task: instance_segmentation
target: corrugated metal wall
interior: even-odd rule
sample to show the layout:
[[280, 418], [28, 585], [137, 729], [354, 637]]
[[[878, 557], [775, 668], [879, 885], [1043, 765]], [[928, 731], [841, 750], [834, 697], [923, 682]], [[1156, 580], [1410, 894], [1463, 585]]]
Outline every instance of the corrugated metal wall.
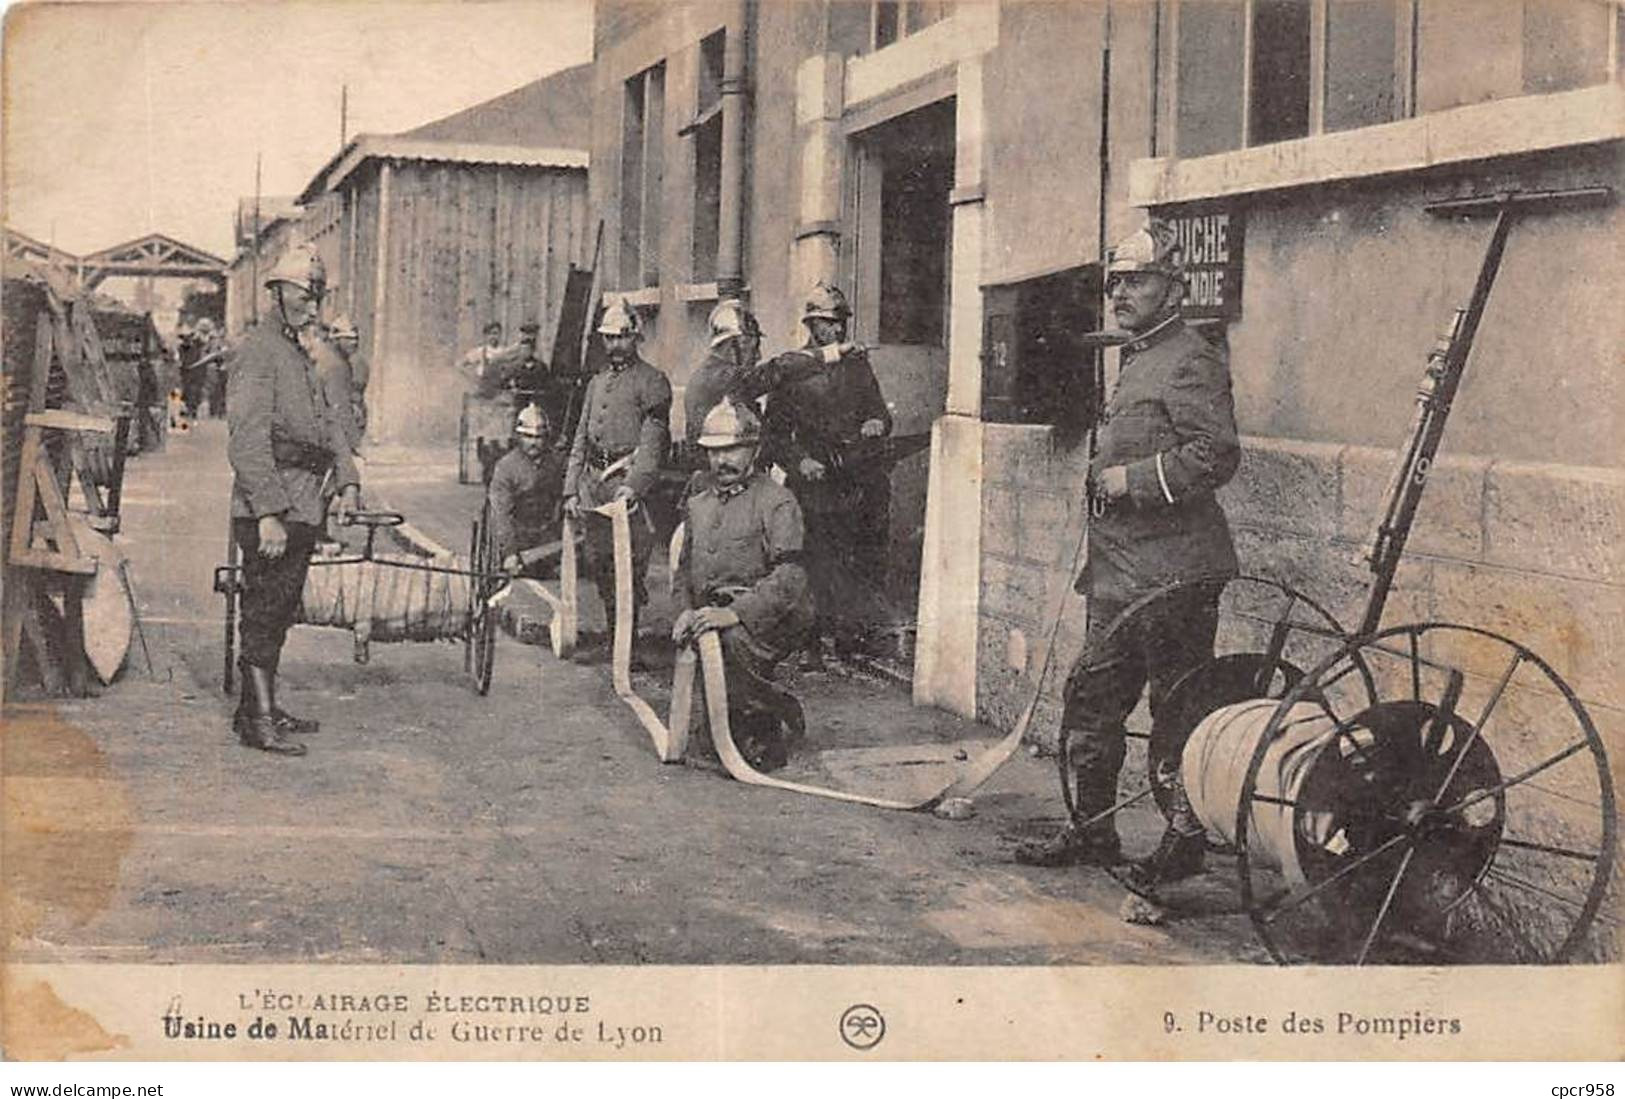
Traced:
[[508, 339], [516, 339], [522, 322], [535, 319], [541, 326], [544, 352], [548, 346], [569, 264], [589, 261], [585, 171], [406, 162], [392, 166], [386, 232], [387, 274], [382, 317], [377, 317], [374, 265], [377, 257], [379, 175], [374, 171], [363, 185], [357, 225], [356, 319], [362, 328], [363, 347], [371, 347], [372, 324], [382, 324], [384, 333], [372, 370], [379, 391], [369, 395], [376, 437], [398, 442], [455, 444], [463, 379], [453, 366], [463, 351], [479, 342], [481, 329], [491, 319], [502, 321]]

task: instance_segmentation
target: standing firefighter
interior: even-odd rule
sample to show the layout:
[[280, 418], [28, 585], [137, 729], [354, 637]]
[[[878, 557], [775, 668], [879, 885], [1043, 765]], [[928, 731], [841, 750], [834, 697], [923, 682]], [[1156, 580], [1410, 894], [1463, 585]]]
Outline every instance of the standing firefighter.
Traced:
[[318, 375], [321, 379], [328, 405], [339, 419], [350, 450], [358, 453], [365, 425], [365, 410], [359, 395], [364, 390], [365, 382], [356, 383], [352, 355], [357, 345], [355, 327], [342, 313], [322, 332], [317, 330], [316, 337], [309, 344]]
[[496, 463], [488, 490], [489, 518], [497, 554], [505, 570], [519, 576], [539, 572], [538, 566], [527, 566], [520, 555], [556, 535], [561, 502], [562, 462], [552, 445], [553, 429], [543, 409], [532, 403], [519, 412], [514, 429], [516, 444]]
[[854, 626], [874, 613], [874, 594], [884, 580], [890, 500], [889, 470], [843, 461], [847, 449], [861, 440], [881, 438], [892, 431], [892, 418], [864, 350], [845, 342], [850, 311], [843, 294], [836, 288], [820, 282], [810, 292], [801, 317], [811, 337], [803, 350], [829, 362], [827, 368], [779, 387], [768, 399], [766, 433], [774, 449], [771, 457], [783, 468], [807, 518], [808, 564], [819, 608], [820, 634], [846, 641]]
[[[1068, 680], [1062, 723], [1070, 735], [1070, 764], [1074, 766], [1079, 820], [1101, 815], [1114, 804], [1125, 751], [1125, 721], [1148, 684], [1153, 715], [1182, 674], [1213, 655], [1220, 592], [1238, 568], [1231, 533], [1213, 493], [1235, 473], [1240, 458], [1228, 367], [1224, 354], [1183, 323], [1178, 311], [1185, 287], [1182, 259], [1172, 228], [1155, 220], [1108, 253], [1107, 283], [1113, 315], [1132, 338], [1123, 347], [1119, 380], [1106, 405], [1089, 474], [1092, 510], [1086, 566], [1075, 587], [1088, 597], [1087, 639], [1083, 655]], [[1133, 871], [1146, 885], [1177, 880], [1201, 871], [1205, 844], [1201, 827], [1179, 796], [1159, 848]], [[1112, 817], [1079, 829], [1070, 825], [1049, 841], [1017, 849], [1016, 860], [1033, 865], [1112, 864], [1120, 861], [1119, 840]], [[1108, 636], [1109, 627], [1134, 600], [1174, 581], [1193, 581], [1152, 602]]]
[[750, 405], [728, 398], [706, 413], [697, 442], [706, 453], [709, 469], [696, 473], [689, 483], [684, 509], [685, 533], [674, 586], [679, 612], [671, 633], [677, 644], [687, 644], [703, 631], [719, 630], [728, 676], [729, 721], [742, 754], [758, 770], [782, 767], [795, 743], [805, 734], [800, 703], [769, 680], [773, 667], [801, 643], [815, 616], [807, 576], [801, 561], [804, 523], [794, 495], [755, 467], [761, 431], [758, 418]]
[[[667, 377], [637, 354], [640, 331], [636, 314], [619, 298], [606, 309], [597, 332], [604, 338], [608, 368], [593, 376], [587, 386], [564, 481], [564, 509], [572, 517], [617, 499], [624, 499], [633, 511], [630, 522], [633, 560], [634, 638], [637, 613], [646, 599], [644, 575], [653, 548], [654, 528], [645, 502], [669, 450], [669, 420], [672, 392]], [[615, 611], [615, 576], [610, 524], [594, 517], [586, 528], [586, 567], [613, 622]]]
[[275, 683], [283, 644], [298, 609], [311, 554], [336, 488], [342, 492], [341, 513], [354, 509], [360, 484], [338, 410], [331, 407], [309, 350], [318, 339], [313, 330], [319, 298], [308, 264], [292, 255], [265, 279], [276, 305], [271, 322], [258, 325], [245, 336], [229, 373], [228, 455], [234, 474], [232, 497], [233, 533], [243, 557], [240, 637], [242, 696], [233, 724], [243, 744], [279, 754], [304, 755], [305, 746], [287, 739], [288, 734], [315, 733], [318, 723], [293, 717], [276, 704]]
[[685, 443], [691, 450], [696, 447], [705, 416], [725, 397], [751, 402], [779, 387], [817, 375], [821, 365], [838, 363], [842, 355], [855, 351], [855, 344], [841, 343], [813, 351], [803, 349], [784, 353], [758, 363], [763, 333], [753, 313], [738, 299], [725, 299], [714, 307], [708, 319], [710, 338], [708, 353], [691, 376], [684, 390]]

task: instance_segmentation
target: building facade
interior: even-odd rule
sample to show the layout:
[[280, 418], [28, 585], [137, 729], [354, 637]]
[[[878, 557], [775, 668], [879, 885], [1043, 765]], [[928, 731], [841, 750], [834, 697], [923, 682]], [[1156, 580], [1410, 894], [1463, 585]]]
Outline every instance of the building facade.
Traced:
[[[798, 297], [818, 277], [837, 282], [856, 303], [856, 337], [871, 344], [887, 400], [934, 432], [921, 490], [915, 699], [1007, 726], [1044, 661], [1047, 605], [1063, 601], [1059, 660], [1081, 646], [1081, 601], [1064, 596], [1082, 520], [1084, 449], [1054, 398], [1067, 335], [1099, 326], [1099, 261], [1105, 246], [1154, 214], [1178, 220], [1198, 261], [1188, 310], [1228, 344], [1245, 458], [1223, 497], [1248, 571], [1296, 584], [1355, 625], [1367, 578], [1350, 560], [1372, 525], [1430, 347], [1472, 288], [1490, 224], [1431, 216], [1425, 205], [1474, 192], [1613, 184], [1620, 176], [1625, 100], [1619, 76], [1620, 5], [1600, 0], [1119, 0], [1059, 5], [986, 2], [604, 3], [596, 5], [592, 199], [606, 226], [606, 273], [650, 321], [649, 356], [680, 385], [704, 351], [704, 319], [737, 240], [737, 278], [766, 326], [768, 351], [799, 340]], [[1610, 300], [1622, 280], [1620, 208], [1536, 212], [1515, 227], [1386, 621], [1440, 617], [1501, 630], [1548, 654], [1620, 745], [1625, 613], [1617, 540], [1625, 510], [1625, 465], [1619, 447], [1621, 337]], [[1051, 736], [1059, 717], [1052, 689], [1034, 728]]]
[[549, 345], [569, 266], [590, 264], [593, 241], [587, 213], [587, 68], [580, 67], [547, 77], [490, 101], [398, 135], [359, 135], [315, 175], [301, 196], [303, 240], [322, 257], [329, 276], [330, 312], [345, 311], [357, 325], [363, 350], [371, 364], [369, 437], [395, 443], [456, 445], [463, 379], [454, 366], [462, 352], [480, 342], [484, 324], [496, 319], [512, 341], [527, 320], [540, 324], [544, 351]]

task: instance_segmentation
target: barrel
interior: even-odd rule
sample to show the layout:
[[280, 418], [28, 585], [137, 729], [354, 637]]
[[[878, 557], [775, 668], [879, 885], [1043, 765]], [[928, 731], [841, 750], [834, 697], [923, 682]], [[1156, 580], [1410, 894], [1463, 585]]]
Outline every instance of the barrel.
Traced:
[[[1333, 814], [1259, 800], [1258, 796], [1296, 803], [1309, 776], [1336, 735], [1336, 724], [1321, 706], [1301, 701], [1286, 714], [1265, 754], [1256, 780], [1249, 822], [1248, 856], [1279, 869], [1294, 887], [1308, 884], [1299, 859], [1299, 842], [1324, 847], [1335, 843]], [[1181, 761], [1181, 776], [1193, 810], [1206, 827], [1225, 841], [1233, 844], [1247, 771], [1279, 702], [1272, 699], [1252, 699], [1215, 709], [1196, 726], [1186, 744]]]

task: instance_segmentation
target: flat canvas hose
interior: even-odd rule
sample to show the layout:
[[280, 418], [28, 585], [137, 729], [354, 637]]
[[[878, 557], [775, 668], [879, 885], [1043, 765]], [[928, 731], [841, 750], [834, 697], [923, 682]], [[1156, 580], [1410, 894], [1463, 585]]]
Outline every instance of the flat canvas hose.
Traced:
[[[1017, 723], [1003, 739], [960, 770], [955, 778], [934, 794], [919, 800], [890, 799], [775, 778], [751, 767], [733, 741], [727, 713], [727, 685], [720, 640], [712, 630], [698, 638], [698, 658], [704, 669], [706, 704], [712, 739], [725, 768], [733, 778], [744, 783], [883, 808], [907, 811], [930, 811], [949, 798], [968, 796], [1012, 757], [1020, 745], [1037, 706], [1040, 692], [1036, 689]], [[593, 510], [611, 520], [617, 591], [612, 673], [617, 694], [627, 703], [650, 734], [662, 762], [679, 760], [687, 744], [696, 660], [694, 646], [685, 646], [678, 656], [674, 671], [670, 727], [661, 725], [652, 708], [633, 691], [630, 676], [632, 629], [632, 568], [630, 526], [626, 501], [618, 500]], [[573, 563], [561, 570], [561, 585], [573, 589]]]

